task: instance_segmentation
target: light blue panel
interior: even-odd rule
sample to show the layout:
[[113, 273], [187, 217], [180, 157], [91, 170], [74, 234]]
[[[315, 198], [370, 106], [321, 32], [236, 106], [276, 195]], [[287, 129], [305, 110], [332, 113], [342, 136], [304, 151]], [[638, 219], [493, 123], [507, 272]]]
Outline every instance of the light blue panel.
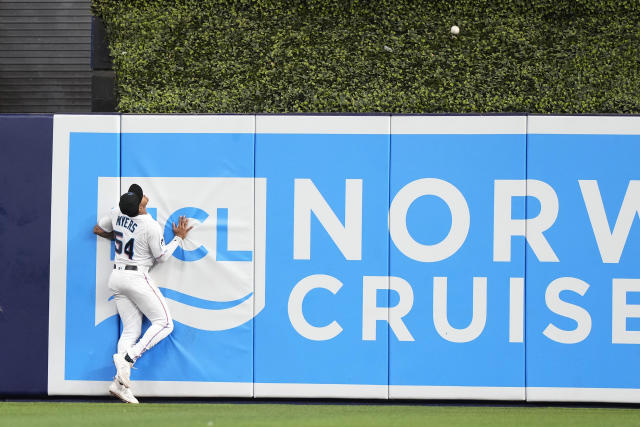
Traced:
[[98, 177], [118, 177], [120, 170], [120, 133], [70, 133], [69, 152], [68, 228], [67, 253], [66, 321], [65, 380], [109, 380], [113, 377], [114, 371], [112, 356], [116, 350], [119, 322], [116, 317], [111, 317], [95, 326], [96, 238], [92, 231], [96, 221], [96, 214], [98, 207]]
[[[66, 379], [81, 380], [112, 380], [114, 371], [111, 355], [115, 352], [118, 336], [118, 316], [111, 316], [94, 327], [95, 273], [96, 248], [95, 237], [91, 232], [96, 217], [98, 176], [120, 176], [189, 178], [212, 177], [253, 178], [254, 134], [122, 134], [122, 157], [120, 153], [121, 134], [72, 134], [70, 149], [68, 266], [67, 303]], [[237, 327], [218, 331], [207, 331], [188, 326], [174, 319], [175, 328], [173, 333], [141, 358], [132, 372], [132, 380], [202, 381], [251, 383], [253, 379], [253, 321], [249, 320]], [[219, 302], [202, 300], [161, 288], [167, 297], [200, 309], [215, 310], [227, 308], [239, 301]], [[190, 187], [183, 190], [198, 192], [198, 188]], [[153, 216], [155, 209], [148, 209]], [[96, 158], [95, 152], [102, 153]]]
[[123, 153], [122, 176], [161, 177], [253, 177], [253, 147], [254, 133], [248, 133], [127, 133], [123, 128], [122, 139]]
[[[390, 247], [390, 275], [404, 279], [412, 286], [414, 296], [413, 309], [402, 319], [415, 341], [401, 341], [390, 331], [390, 386], [439, 386], [524, 387], [524, 342], [509, 343], [510, 278], [524, 278], [524, 237], [512, 237], [511, 262], [493, 262], [494, 180], [522, 180], [525, 176], [525, 135], [391, 135], [391, 200], [409, 183], [424, 178], [436, 178], [454, 185], [464, 197], [470, 211], [470, 226], [465, 242], [452, 256], [437, 262], [416, 261], [399, 250], [392, 240]], [[458, 330], [467, 327], [472, 318], [473, 277], [487, 277], [487, 311], [485, 328], [478, 337], [468, 342], [452, 342], [442, 337], [435, 328], [433, 317], [433, 277], [446, 277], [448, 286], [447, 310], [449, 323]], [[406, 220], [411, 238], [424, 245], [434, 245], [446, 237], [452, 224], [451, 214], [443, 199], [428, 195], [417, 198], [409, 207]], [[524, 196], [512, 200], [512, 218], [524, 218]]]
[[[127, 133], [123, 128], [122, 139], [122, 177], [162, 177], [176, 178], [231, 177], [252, 178], [254, 171], [254, 135], [250, 133], [217, 134], [195, 133]], [[248, 321], [234, 328], [216, 331], [207, 331], [186, 325], [174, 316], [175, 329], [172, 334], [147, 353], [136, 364], [137, 370], [132, 371], [132, 380], [202, 381], [251, 383], [253, 379], [253, 320]], [[226, 302], [203, 300], [169, 289], [165, 289], [160, 282], [159, 287], [166, 297], [190, 306], [213, 311], [226, 308], [245, 300]], [[216, 212], [205, 212], [198, 206], [174, 206], [177, 215], [185, 215], [202, 221], [209, 216], [216, 219]], [[201, 247], [189, 252], [187, 257], [182, 251], [176, 251], [175, 256], [190, 266], [201, 260], [203, 254], [216, 251], [215, 247], [207, 248]], [[167, 241], [173, 237], [170, 226], [161, 223]], [[181, 189], [184, 193], [206, 191], [193, 186]], [[211, 283], [223, 286], [217, 277], [209, 277]], [[157, 198], [171, 195], [156, 194]], [[219, 230], [218, 241], [222, 237]]]
[[[636, 368], [640, 359], [640, 347], [636, 344], [612, 344], [612, 280], [616, 278], [639, 279], [638, 262], [640, 255], [640, 225], [636, 214], [618, 263], [604, 263], [598, 249], [578, 180], [597, 180], [610, 231], [616, 223], [630, 180], [639, 180], [640, 136], [624, 135], [557, 135], [531, 134], [528, 145], [528, 178], [544, 181], [554, 189], [559, 201], [559, 209], [556, 221], [544, 234], [560, 262], [541, 262], [531, 250], [527, 248], [527, 387], [634, 388], [640, 388], [640, 371]], [[574, 330], [577, 326], [576, 321], [552, 312], [545, 302], [545, 293], [550, 283], [560, 277], [571, 277], [586, 282], [589, 287], [583, 296], [571, 291], [564, 291], [559, 295], [562, 300], [580, 307], [588, 312], [591, 320], [591, 331], [585, 339], [576, 343], [559, 343], [544, 335], [543, 331], [550, 323], [563, 330]], [[625, 324], [629, 331], [640, 331], [639, 318], [629, 318]], [[639, 292], [630, 292], [626, 299], [626, 304], [640, 304]], [[539, 207], [528, 209], [534, 213]]]
[[[335, 384], [386, 385], [388, 380], [387, 322], [378, 322], [377, 340], [362, 340], [362, 314], [363, 276], [388, 276], [388, 241], [387, 222], [388, 198], [389, 135], [256, 134], [256, 177], [266, 177], [268, 182], [267, 199], [267, 224], [266, 307], [255, 319], [255, 383]], [[311, 179], [342, 224], [345, 220], [345, 179], [361, 179], [363, 183], [362, 206], [362, 260], [347, 260], [315, 216], [311, 215], [311, 233], [310, 260], [294, 259], [294, 179]], [[310, 275], [331, 275], [344, 285], [335, 295], [324, 289], [315, 289], [308, 293], [302, 306], [304, 316], [312, 326], [322, 327], [336, 320], [344, 330], [331, 340], [316, 341], [305, 338], [294, 329], [288, 315], [288, 302], [292, 290], [299, 281]], [[378, 294], [380, 306], [386, 307], [387, 291]]]

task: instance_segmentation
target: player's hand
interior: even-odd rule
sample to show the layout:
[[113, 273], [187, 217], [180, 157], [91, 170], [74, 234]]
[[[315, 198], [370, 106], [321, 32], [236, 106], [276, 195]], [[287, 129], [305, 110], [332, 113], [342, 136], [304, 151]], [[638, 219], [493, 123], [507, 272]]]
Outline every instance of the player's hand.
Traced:
[[193, 227], [194, 226], [188, 226], [188, 221], [186, 217], [185, 216], [181, 216], [180, 215], [179, 220], [177, 227], [175, 223], [172, 223], [172, 227], [173, 229], [174, 235], [178, 236], [183, 239], [185, 238], [187, 234]]

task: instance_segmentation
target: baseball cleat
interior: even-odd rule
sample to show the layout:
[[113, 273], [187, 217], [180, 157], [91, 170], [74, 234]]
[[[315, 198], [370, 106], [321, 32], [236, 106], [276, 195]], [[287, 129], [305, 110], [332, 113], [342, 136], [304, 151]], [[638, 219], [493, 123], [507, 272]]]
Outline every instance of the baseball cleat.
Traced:
[[130, 376], [130, 372], [132, 364], [125, 360], [124, 356], [117, 353], [113, 355], [113, 360], [117, 371], [116, 378], [121, 384], [127, 388], [131, 387]]
[[139, 402], [133, 394], [130, 389], [121, 384], [115, 378], [109, 387], [109, 393], [116, 397], [125, 403], [138, 404]]

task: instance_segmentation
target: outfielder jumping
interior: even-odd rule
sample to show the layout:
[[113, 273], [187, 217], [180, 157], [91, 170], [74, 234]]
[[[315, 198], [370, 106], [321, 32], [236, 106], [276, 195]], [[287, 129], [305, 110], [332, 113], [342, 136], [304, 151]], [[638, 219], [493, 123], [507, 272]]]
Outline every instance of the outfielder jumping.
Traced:
[[[192, 228], [184, 216], [179, 218], [178, 225], [172, 224], [175, 237], [171, 242], [165, 245], [161, 227], [147, 212], [146, 207], [149, 200], [138, 184], [132, 184], [127, 193], [120, 196], [119, 209], [115, 208], [107, 215], [99, 220], [93, 231], [96, 235], [115, 241], [115, 264], [107, 285], [114, 293], [114, 298], [123, 327], [113, 359], [116, 369], [116, 375], [113, 382], [109, 387], [109, 393], [128, 403], [139, 403], [131, 391], [130, 370], [136, 361], [144, 353], [170, 334], [173, 329], [173, 322], [164, 297], [148, 274], [148, 270], [154, 263], [167, 261]], [[150, 320], [151, 325], [140, 339], [143, 315]]]

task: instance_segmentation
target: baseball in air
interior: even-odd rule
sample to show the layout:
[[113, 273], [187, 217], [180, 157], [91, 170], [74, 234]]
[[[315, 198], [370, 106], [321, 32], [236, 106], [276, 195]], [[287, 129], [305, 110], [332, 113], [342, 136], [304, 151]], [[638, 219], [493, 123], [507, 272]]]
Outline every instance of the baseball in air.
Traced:
[[452, 35], [458, 35], [460, 31], [459, 27], [455, 25], [451, 27], [450, 31]]

